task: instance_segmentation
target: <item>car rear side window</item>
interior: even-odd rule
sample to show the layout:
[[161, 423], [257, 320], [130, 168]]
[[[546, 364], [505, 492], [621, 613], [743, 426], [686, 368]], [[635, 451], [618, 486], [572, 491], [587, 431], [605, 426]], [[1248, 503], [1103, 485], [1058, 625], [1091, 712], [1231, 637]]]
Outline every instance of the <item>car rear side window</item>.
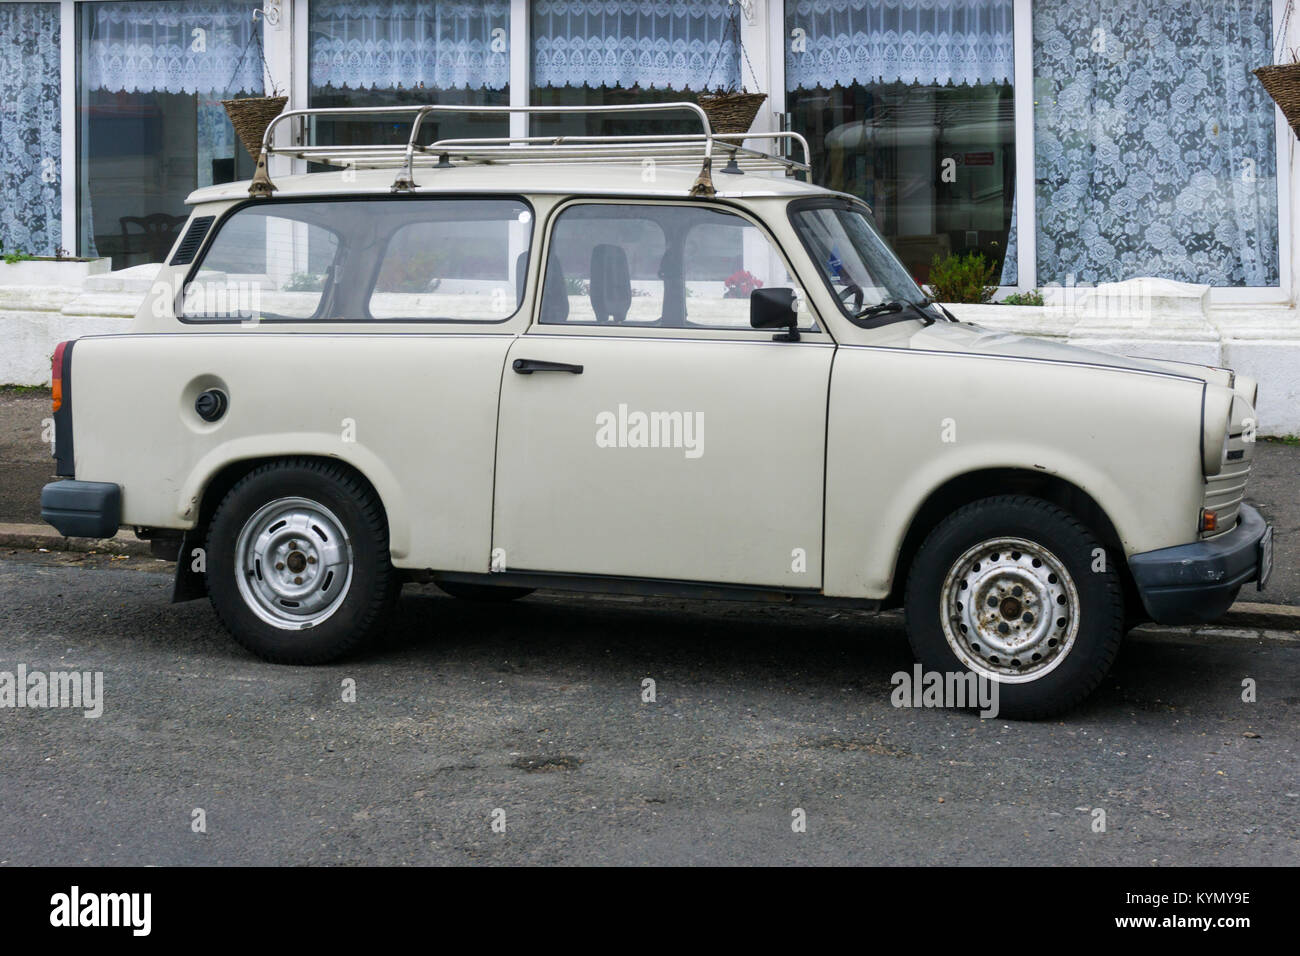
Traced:
[[278, 204], [244, 207], [226, 219], [184, 289], [181, 314], [185, 319], [200, 321], [244, 321], [264, 319], [309, 319], [316, 315], [323, 296], [326, 276], [337, 257], [340, 244], [338, 234], [318, 221], [325, 204]]
[[187, 321], [442, 321], [497, 322], [514, 315], [521, 303], [532, 233], [532, 213], [526, 203], [516, 198], [477, 197], [428, 199], [403, 197], [394, 199], [275, 202], [245, 205], [226, 217], [184, 289], [179, 313]]

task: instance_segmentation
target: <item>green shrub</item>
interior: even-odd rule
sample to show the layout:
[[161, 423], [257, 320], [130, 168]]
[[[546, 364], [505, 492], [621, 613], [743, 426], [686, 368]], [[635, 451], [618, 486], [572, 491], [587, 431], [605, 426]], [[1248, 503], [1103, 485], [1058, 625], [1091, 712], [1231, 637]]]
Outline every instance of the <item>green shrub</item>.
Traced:
[[1002, 300], [1001, 304], [1023, 306], [1043, 306], [1045, 303], [1043, 295], [1039, 290], [1035, 289], [1022, 293], [1016, 293], [1009, 295]]
[[962, 303], [989, 303], [997, 291], [996, 267], [979, 252], [959, 256], [950, 254], [943, 258], [936, 254], [932, 261], [929, 279], [934, 298], [939, 302]]

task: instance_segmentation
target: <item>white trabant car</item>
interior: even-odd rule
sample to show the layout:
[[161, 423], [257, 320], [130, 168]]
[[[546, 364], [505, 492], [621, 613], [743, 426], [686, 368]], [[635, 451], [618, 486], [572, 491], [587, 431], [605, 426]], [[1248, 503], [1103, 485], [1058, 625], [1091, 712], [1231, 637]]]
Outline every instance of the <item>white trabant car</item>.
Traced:
[[[775, 154], [799, 137], [776, 133], [769, 153], [740, 137], [713, 134], [696, 106], [674, 104], [701, 117], [698, 135], [425, 141], [431, 107], [396, 110], [412, 129], [399, 146], [277, 147], [272, 124], [253, 183], [210, 186], [191, 195], [192, 215], [128, 334], [85, 337], [60, 346], [54, 360], [57, 480], [42, 492], [43, 516], [65, 535], [104, 536], [128, 526], [177, 563], [176, 600], [206, 595], [238, 642], [269, 661], [315, 664], [355, 651], [380, 630], [404, 580], [431, 580], [455, 597], [510, 600], [544, 588], [886, 608], [903, 606], [913, 652], [930, 671], [976, 675], [998, 682], [1002, 714], [1034, 717], [1074, 707], [1101, 682], [1127, 629], [1141, 621], [1191, 623], [1221, 616], [1246, 583], [1267, 580], [1272, 531], [1243, 498], [1251, 463], [1256, 383], [1225, 369], [1117, 357], [977, 327], [932, 304], [881, 239], [863, 202], [799, 181], [804, 163]], [[282, 154], [344, 168], [269, 179], [267, 158]]]

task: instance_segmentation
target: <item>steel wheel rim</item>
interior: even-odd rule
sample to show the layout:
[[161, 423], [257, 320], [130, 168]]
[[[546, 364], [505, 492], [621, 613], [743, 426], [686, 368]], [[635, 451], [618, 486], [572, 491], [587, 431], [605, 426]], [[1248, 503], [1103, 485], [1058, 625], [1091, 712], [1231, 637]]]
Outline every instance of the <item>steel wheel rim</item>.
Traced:
[[1074, 645], [1079, 626], [1080, 602], [1077, 587], [1062, 561], [1047, 548], [1021, 537], [1002, 537], [985, 540], [964, 552], [953, 564], [944, 581], [940, 598], [941, 623], [948, 644], [963, 665], [981, 676], [1004, 683], [1020, 683], [1038, 680], [1061, 664]]
[[328, 508], [308, 498], [280, 498], [261, 507], [246, 521], [236, 540], [235, 568], [239, 591], [247, 606], [263, 621], [280, 629], [295, 630], [317, 627], [335, 613], [349, 591], [354, 564], [352, 544], [341, 522]]

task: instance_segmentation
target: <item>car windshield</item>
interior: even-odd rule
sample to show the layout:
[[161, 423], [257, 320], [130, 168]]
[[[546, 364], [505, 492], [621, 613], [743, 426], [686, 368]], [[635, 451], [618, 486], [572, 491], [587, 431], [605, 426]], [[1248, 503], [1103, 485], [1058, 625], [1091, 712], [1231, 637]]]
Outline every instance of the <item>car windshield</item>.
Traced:
[[928, 299], [872, 225], [866, 209], [845, 201], [821, 204], [796, 209], [791, 218], [818, 270], [847, 316], [863, 325], [876, 325], [903, 319], [931, 318]]

